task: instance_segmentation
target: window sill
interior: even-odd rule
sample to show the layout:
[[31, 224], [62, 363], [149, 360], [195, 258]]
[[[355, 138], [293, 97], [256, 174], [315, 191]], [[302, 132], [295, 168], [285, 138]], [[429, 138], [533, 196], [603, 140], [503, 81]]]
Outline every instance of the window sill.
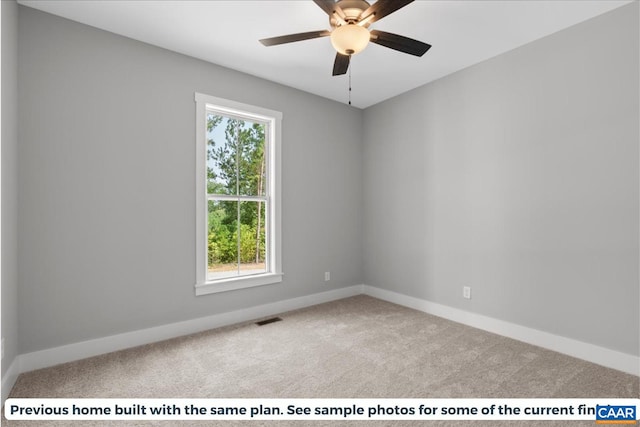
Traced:
[[279, 283], [282, 281], [283, 273], [270, 273], [264, 274], [250, 276], [233, 278], [221, 280], [211, 281], [195, 285], [195, 292], [196, 296], [224, 292], [241, 289]]

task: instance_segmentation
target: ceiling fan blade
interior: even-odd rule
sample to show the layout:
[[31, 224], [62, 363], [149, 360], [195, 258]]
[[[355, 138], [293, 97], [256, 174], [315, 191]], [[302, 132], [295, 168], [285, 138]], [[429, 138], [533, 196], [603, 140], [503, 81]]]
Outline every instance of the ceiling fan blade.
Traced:
[[371, 37], [370, 41], [377, 44], [405, 53], [417, 56], [421, 56], [431, 48], [431, 45], [406, 37], [378, 30], [370, 30]]
[[332, 33], [329, 32], [331, 31], [324, 30], [320, 31], [316, 31], [301, 33], [292, 34], [281, 36], [263, 39], [259, 40], [264, 46], [270, 46], [288, 43], [311, 39], [328, 36]]
[[368, 21], [371, 23], [379, 20], [388, 15], [413, 2], [415, 0], [379, 0], [372, 5], [361, 14], [358, 20], [360, 21], [365, 19], [374, 13], [374, 16]]
[[333, 70], [333, 76], [342, 75], [346, 73], [348, 69], [350, 61], [350, 56], [337, 53], [335, 58]]

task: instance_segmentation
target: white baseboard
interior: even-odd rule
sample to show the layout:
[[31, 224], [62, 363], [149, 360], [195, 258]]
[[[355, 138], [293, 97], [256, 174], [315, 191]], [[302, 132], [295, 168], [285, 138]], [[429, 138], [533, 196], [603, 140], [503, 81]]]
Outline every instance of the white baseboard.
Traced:
[[24, 354], [20, 356], [19, 368], [20, 373], [120, 350], [173, 338], [199, 332], [206, 330], [251, 320], [313, 305], [358, 295], [363, 293], [363, 285], [348, 287], [285, 300], [220, 314], [160, 326], [106, 337]]
[[640, 357], [635, 356], [580, 341], [556, 335], [478, 314], [473, 313], [398, 293], [370, 286], [364, 285], [364, 294], [377, 298], [421, 311], [450, 320], [534, 345], [634, 375], [640, 376]]
[[2, 376], [1, 387], [1, 403], [4, 404], [4, 402], [8, 396], [15, 383], [20, 372], [20, 356], [16, 356], [13, 360], [6, 373]]

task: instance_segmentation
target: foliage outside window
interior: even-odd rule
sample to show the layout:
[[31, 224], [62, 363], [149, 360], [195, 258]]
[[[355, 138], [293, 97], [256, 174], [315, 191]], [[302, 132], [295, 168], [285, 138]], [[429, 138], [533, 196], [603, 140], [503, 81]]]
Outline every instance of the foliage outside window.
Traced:
[[262, 109], [196, 93], [198, 132], [197, 138], [198, 212], [197, 242], [198, 252], [196, 294], [209, 293], [260, 285], [281, 281], [279, 239], [279, 181], [278, 166], [280, 113]]

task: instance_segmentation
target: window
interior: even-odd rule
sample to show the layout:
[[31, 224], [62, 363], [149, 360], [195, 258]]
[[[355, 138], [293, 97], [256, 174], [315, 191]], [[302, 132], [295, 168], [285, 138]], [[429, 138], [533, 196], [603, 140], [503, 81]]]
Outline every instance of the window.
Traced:
[[200, 295], [282, 282], [280, 241], [280, 130], [282, 113], [197, 93], [195, 97], [197, 114], [196, 149], [196, 295]]

